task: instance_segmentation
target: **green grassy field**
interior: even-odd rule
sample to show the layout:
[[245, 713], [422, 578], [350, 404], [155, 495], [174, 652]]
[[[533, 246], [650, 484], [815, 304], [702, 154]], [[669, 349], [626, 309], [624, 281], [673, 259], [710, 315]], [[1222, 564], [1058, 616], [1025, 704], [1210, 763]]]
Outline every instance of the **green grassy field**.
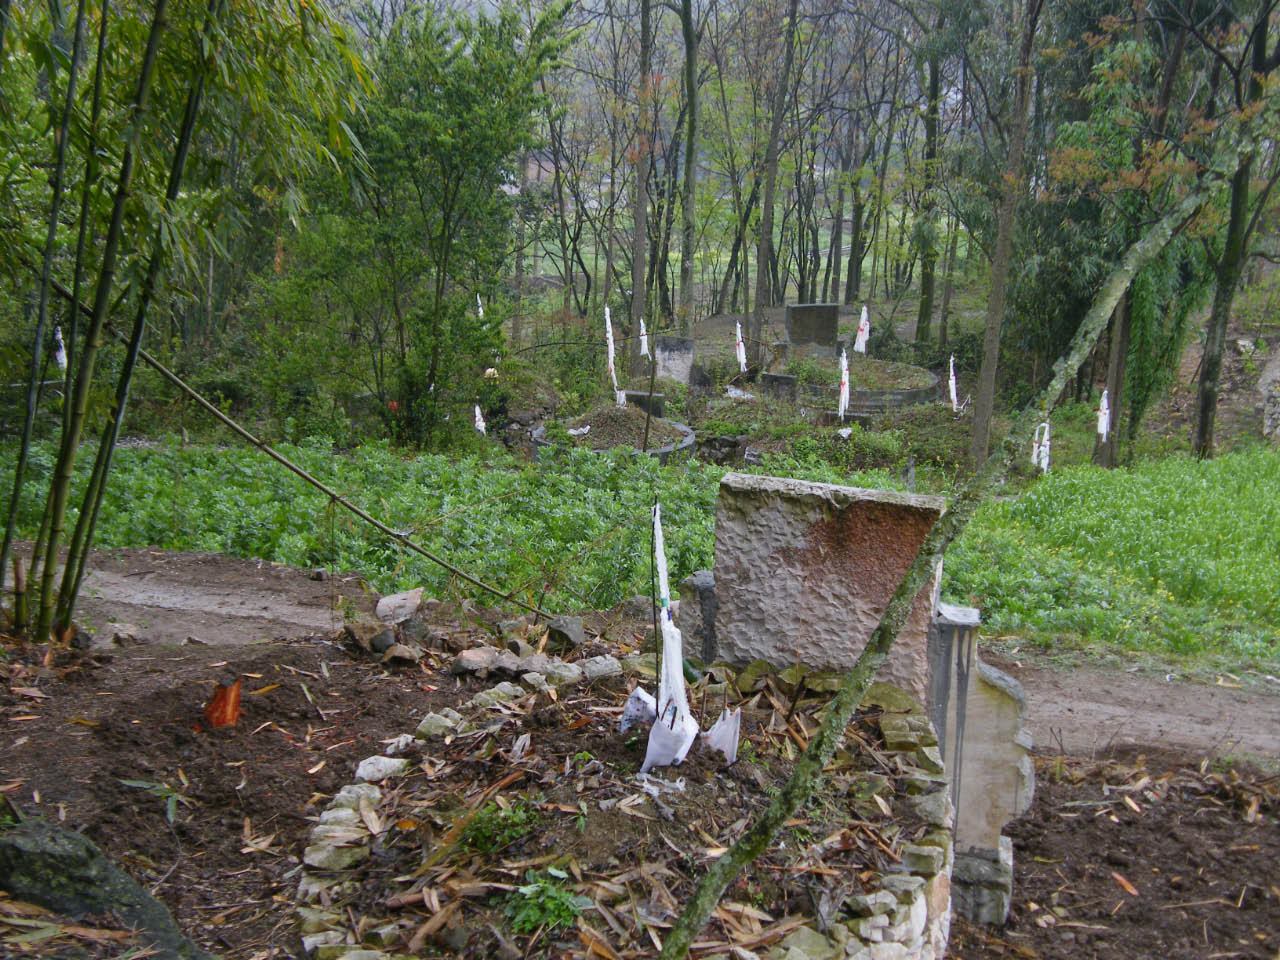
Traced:
[[[1275, 671], [1280, 658], [1280, 454], [1256, 448], [1202, 463], [1178, 457], [1110, 472], [1085, 466], [1053, 470], [1016, 497], [989, 502], [947, 556], [944, 592], [948, 599], [981, 607], [985, 633], [1019, 636], [1046, 650], [1142, 654], [1170, 664], [1191, 662]], [[548, 608], [603, 608], [649, 588], [648, 509], [655, 493], [662, 501], [672, 581], [713, 563], [715, 491], [724, 469], [692, 462], [664, 466], [627, 452], [560, 451], [539, 467], [525, 464], [495, 449], [487, 458], [402, 457], [385, 445], [370, 445], [337, 457], [321, 442], [284, 447], [282, 451], [354, 501], [476, 576]], [[444, 571], [395, 546], [255, 451], [170, 442], [120, 450], [97, 545], [210, 550], [304, 566], [361, 571], [383, 592], [424, 584], [441, 596], [465, 592]], [[897, 477], [884, 473], [851, 474], [801, 447], [801, 456], [768, 459], [757, 471], [878, 487], [899, 487]], [[22, 534], [32, 536], [54, 453], [46, 444], [33, 451], [33, 477], [19, 517]]]

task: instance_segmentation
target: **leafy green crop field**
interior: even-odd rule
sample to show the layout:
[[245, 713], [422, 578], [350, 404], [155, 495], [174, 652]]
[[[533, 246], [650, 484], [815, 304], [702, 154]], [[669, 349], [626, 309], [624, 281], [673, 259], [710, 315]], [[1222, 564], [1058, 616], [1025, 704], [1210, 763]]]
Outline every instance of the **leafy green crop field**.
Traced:
[[[1081, 466], [1051, 472], [1015, 500], [989, 502], [947, 556], [944, 592], [950, 600], [980, 606], [987, 632], [1019, 635], [1048, 648], [1144, 651], [1166, 661], [1197, 659], [1274, 669], [1280, 658], [1280, 455], [1257, 448], [1204, 463], [1175, 458], [1112, 472]], [[557, 450], [543, 465], [528, 465], [501, 452], [459, 460], [427, 455], [406, 458], [382, 444], [339, 456], [319, 442], [281, 448], [284, 454], [390, 525], [489, 583], [551, 609], [603, 608], [649, 588], [648, 508], [655, 493], [661, 500], [672, 581], [713, 562], [715, 498], [722, 469], [691, 462], [664, 466], [628, 451]], [[254, 450], [168, 443], [120, 449], [99, 531], [98, 547], [142, 546], [217, 551], [303, 566], [360, 571], [382, 592], [423, 584], [438, 595], [473, 593], [443, 570], [400, 549]], [[844, 474], [821, 459], [769, 459], [758, 471], [866, 486], [901, 487], [895, 475]], [[33, 450], [33, 474], [18, 518], [24, 536], [33, 535], [54, 452], [46, 445]]]
[[980, 603], [987, 631], [1024, 634], [1046, 645], [1073, 646], [1099, 644], [1119, 649], [1151, 652], [1168, 658], [1203, 657], [1259, 666], [1280, 661], [1280, 455], [1258, 447], [1205, 462], [1182, 458], [1143, 462], [1130, 469], [1107, 471], [1087, 465], [1051, 472], [1015, 500], [987, 503], [961, 541], [948, 553], [946, 591], [954, 601]]

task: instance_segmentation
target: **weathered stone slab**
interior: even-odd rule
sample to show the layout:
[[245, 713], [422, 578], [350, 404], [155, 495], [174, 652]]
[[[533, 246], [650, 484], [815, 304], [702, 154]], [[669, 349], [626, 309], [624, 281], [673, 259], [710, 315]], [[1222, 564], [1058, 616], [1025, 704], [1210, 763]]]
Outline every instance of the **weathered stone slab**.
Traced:
[[[761, 658], [782, 669], [797, 662], [816, 669], [846, 670], [853, 665], [880, 619], [888, 601], [945, 506], [944, 498], [863, 489], [780, 478], [730, 473], [721, 482], [717, 512], [715, 560], [715, 658], [743, 664]], [[916, 598], [906, 625], [879, 677], [904, 689], [923, 704], [929, 702], [928, 635], [940, 579], [941, 565]]]
[[695, 352], [695, 343], [692, 339], [666, 335], [658, 335], [652, 338], [654, 342], [654, 353], [657, 377], [665, 377], [687, 385], [691, 383]]
[[714, 574], [706, 569], [692, 574], [679, 584], [680, 601], [676, 620], [685, 642], [687, 650], [697, 650], [704, 663], [710, 663], [715, 659], [716, 647], [714, 628], [717, 602]]
[[821, 303], [817, 304], [787, 304], [785, 314], [785, 325], [789, 342], [794, 345], [817, 344], [835, 349], [838, 335], [838, 303]]

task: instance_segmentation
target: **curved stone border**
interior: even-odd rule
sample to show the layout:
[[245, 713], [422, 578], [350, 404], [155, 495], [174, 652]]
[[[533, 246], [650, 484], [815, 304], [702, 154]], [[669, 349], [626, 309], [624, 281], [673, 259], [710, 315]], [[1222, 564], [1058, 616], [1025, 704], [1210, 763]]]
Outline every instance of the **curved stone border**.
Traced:
[[[877, 414], [900, 408], [937, 400], [940, 394], [940, 379], [935, 373], [926, 370], [931, 382], [923, 387], [904, 389], [872, 390], [851, 389], [850, 394], [849, 411], [856, 414]], [[819, 400], [829, 400], [838, 396], [837, 388], [825, 385], [804, 384], [800, 388], [806, 396]]]
[[[648, 455], [657, 457], [660, 463], [666, 463], [669, 457], [674, 453], [687, 452], [691, 450], [695, 441], [695, 431], [688, 425], [664, 418], [655, 417], [653, 421], [665, 424], [680, 431], [684, 435], [677, 443], [669, 444], [653, 450], [645, 451]], [[545, 424], [536, 428], [532, 433], [532, 437], [535, 447], [535, 458], [540, 460], [540, 450], [553, 446], [552, 442], [545, 439]]]

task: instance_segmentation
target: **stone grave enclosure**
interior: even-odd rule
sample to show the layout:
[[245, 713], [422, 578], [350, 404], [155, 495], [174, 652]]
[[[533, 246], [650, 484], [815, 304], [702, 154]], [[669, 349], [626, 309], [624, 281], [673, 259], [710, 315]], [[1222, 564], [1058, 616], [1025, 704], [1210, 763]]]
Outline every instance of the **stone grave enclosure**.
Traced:
[[[732, 473], [722, 478], [717, 509], [714, 571], [698, 572], [681, 583], [680, 626], [690, 649], [700, 649], [704, 660], [742, 664], [761, 659], [780, 669], [798, 663], [814, 669], [845, 671], [854, 664], [881, 618], [888, 601], [946, 504], [942, 498]], [[1001, 829], [1030, 806], [1034, 786], [1029, 735], [1022, 729], [1025, 702], [1018, 682], [981, 662], [977, 651], [978, 611], [939, 603], [941, 564], [916, 598], [907, 622], [878, 678], [909, 692], [923, 706], [936, 732], [955, 810], [955, 902], [963, 914], [981, 922], [1004, 923], [1012, 884], [1012, 849]]]

